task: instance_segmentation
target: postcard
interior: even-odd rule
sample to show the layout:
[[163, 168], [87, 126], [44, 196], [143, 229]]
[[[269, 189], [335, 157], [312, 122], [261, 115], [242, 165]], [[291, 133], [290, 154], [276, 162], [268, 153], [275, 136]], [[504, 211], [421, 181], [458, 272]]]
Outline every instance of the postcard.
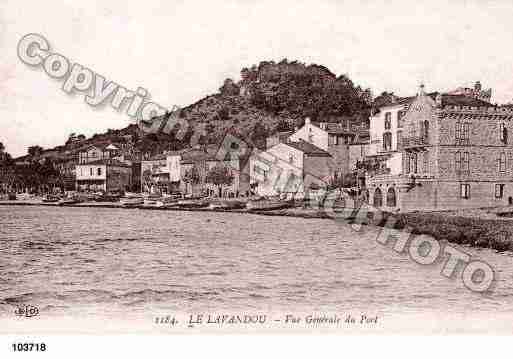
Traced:
[[269, 335], [512, 334], [513, 300], [513, 56], [511, 50], [513, 4], [506, 1], [258, 1], [214, 1], [77, 2], [50, 0], [43, 2], [1, 0], [0, 23], [0, 327], [0, 334], [21, 336], [7, 347], [8, 353], [49, 351], [48, 342], [21, 338], [51, 335], [215, 335], [220, 334]]

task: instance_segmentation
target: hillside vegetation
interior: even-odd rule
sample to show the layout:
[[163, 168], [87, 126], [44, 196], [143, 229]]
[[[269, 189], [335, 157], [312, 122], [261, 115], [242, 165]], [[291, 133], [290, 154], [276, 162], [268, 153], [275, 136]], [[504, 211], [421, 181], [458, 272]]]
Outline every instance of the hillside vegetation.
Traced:
[[[168, 150], [175, 150], [190, 146], [190, 137], [197, 124], [204, 125], [206, 135], [200, 139], [200, 143], [209, 144], [218, 142], [228, 130], [238, 133], [262, 149], [265, 145], [265, 138], [276, 131], [291, 129], [302, 124], [306, 116], [315, 121], [340, 122], [348, 120], [355, 125], [367, 121], [372, 103], [372, 95], [370, 89], [363, 89], [355, 84], [345, 75], [337, 76], [324, 66], [312, 64], [308, 65], [294, 61], [290, 62], [285, 59], [278, 63], [271, 61], [265, 61], [251, 67], [242, 69], [240, 79], [226, 79], [220, 88], [218, 93], [210, 95], [190, 105], [179, 110], [178, 116], [190, 123], [189, 132], [181, 141], [175, 138], [174, 133], [168, 134], [161, 133], [145, 135], [134, 125], [86, 138], [82, 135], [72, 134], [66, 143], [54, 149], [45, 151], [69, 152], [90, 144], [122, 141], [124, 136], [129, 135], [134, 139], [135, 153], [142, 153], [144, 157]], [[31, 146], [28, 158], [36, 156], [44, 150], [38, 146]]]

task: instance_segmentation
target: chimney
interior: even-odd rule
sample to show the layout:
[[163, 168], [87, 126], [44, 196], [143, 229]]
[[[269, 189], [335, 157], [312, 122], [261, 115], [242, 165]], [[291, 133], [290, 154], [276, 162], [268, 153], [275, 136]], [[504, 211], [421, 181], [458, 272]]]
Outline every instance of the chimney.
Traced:
[[311, 118], [307, 117], [305, 119], [305, 125], [310, 125], [311, 123], [310, 119]]
[[424, 96], [425, 94], [424, 88], [425, 88], [424, 84], [422, 83], [421, 82], [419, 92], [419, 96]]

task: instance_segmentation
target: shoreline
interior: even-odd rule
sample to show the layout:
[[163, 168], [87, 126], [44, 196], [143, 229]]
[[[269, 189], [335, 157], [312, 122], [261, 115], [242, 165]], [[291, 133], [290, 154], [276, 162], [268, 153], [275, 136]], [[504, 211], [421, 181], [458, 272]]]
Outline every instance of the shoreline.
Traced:
[[[391, 229], [402, 230], [406, 228], [414, 235], [430, 235], [436, 239], [462, 245], [468, 245], [472, 247], [494, 249], [500, 252], [505, 251], [513, 251], [513, 222], [507, 217], [502, 217], [503, 214], [513, 212], [513, 209], [496, 211], [496, 218], [479, 218], [479, 213], [488, 214], [492, 212], [488, 209], [474, 209], [465, 216], [460, 212], [454, 211], [397, 213], [381, 212], [381, 218], [374, 220], [374, 212], [369, 212], [366, 217], [358, 221], [364, 225], [372, 225], [384, 228], [391, 215], [396, 219]], [[55, 203], [46, 203], [34, 200], [30, 201], [24, 200], [9, 201], [0, 201], [0, 206], [36, 206], [59, 207], [124, 209], [133, 209], [161, 211], [222, 212], [271, 216], [291, 217], [309, 219], [335, 219], [321, 209], [308, 209], [296, 207], [283, 209], [272, 210], [225, 209], [213, 208], [166, 208], [138, 206], [124, 207], [118, 202], [92, 202], [62, 205]], [[340, 218], [352, 225], [355, 218], [354, 208], [351, 215]]]

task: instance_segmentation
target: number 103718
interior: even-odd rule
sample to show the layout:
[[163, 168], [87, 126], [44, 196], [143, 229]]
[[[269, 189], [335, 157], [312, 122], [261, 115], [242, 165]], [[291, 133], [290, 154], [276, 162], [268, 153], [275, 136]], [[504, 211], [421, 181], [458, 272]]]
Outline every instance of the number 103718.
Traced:
[[12, 346], [13, 351], [18, 352], [30, 352], [34, 351], [38, 352], [42, 352], [46, 351], [47, 347], [45, 343], [13, 343]]

